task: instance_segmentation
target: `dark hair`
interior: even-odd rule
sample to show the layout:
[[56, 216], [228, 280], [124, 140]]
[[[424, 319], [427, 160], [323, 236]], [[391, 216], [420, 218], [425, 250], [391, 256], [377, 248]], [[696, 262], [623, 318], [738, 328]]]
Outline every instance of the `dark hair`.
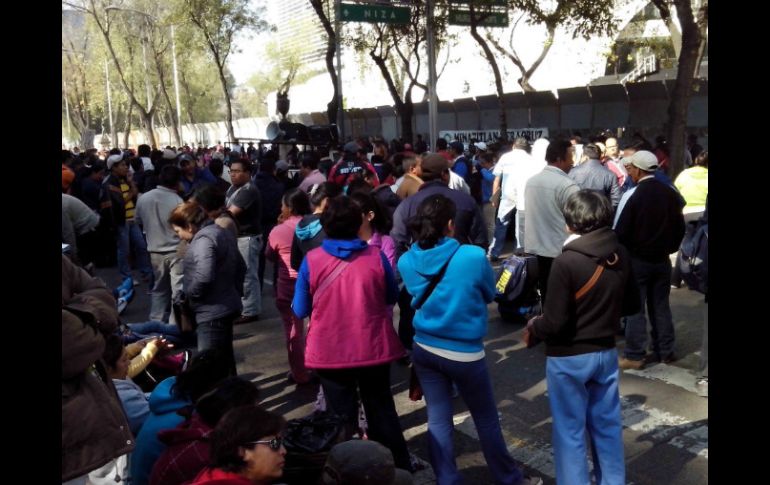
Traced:
[[265, 159], [259, 163], [259, 172], [264, 173], [268, 173], [272, 174], [276, 169], [276, 161], [269, 159]]
[[446, 150], [448, 145], [448, 144], [447, 140], [443, 138], [439, 138], [436, 142], [436, 148], [439, 150]]
[[356, 238], [362, 222], [362, 214], [360, 208], [350, 198], [343, 196], [338, 196], [328, 200], [325, 208], [320, 217], [321, 224], [328, 238], [333, 239], [341, 239], [346, 240]]
[[222, 381], [212, 390], [201, 396], [197, 401], [195, 405], [195, 409], [205, 423], [210, 427], [214, 428], [225, 413], [231, 409], [240, 406], [256, 404], [259, 398], [259, 391], [257, 387], [253, 382], [237, 376], [233, 376], [227, 378]]
[[102, 357], [106, 365], [111, 369], [115, 369], [118, 361], [121, 357], [124, 350], [124, 346], [122, 338], [116, 334], [111, 334], [105, 337], [105, 348]]
[[253, 170], [253, 166], [250, 161], [243, 159], [237, 159], [232, 161], [231, 160], [230, 166], [232, 169], [232, 165], [237, 164], [241, 164], [243, 170], [251, 174]]
[[138, 146], [138, 150], [137, 150], [139, 158], [140, 157], [150, 157], [151, 153], [151, 147], [146, 144], [142, 144]]
[[284, 194], [282, 200], [283, 204], [290, 209], [292, 214], [302, 216], [310, 213], [311, 211], [309, 198], [305, 192], [299, 189], [291, 189]]
[[194, 201], [189, 201], [189, 200], [177, 206], [171, 213], [168, 220], [169, 224], [197, 231], [207, 219], [207, 215], [201, 205]]
[[583, 146], [583, 154], [587, 156], [590, 159], [599, 159], [601, 156], [601, 151], [597, 145], [591, 143]]
[[568, 140], [558, 139], [551, 142], [546, 149], [545, 160], [550, 164], [556, 163], [559, 160], [566, 160], [568, 151], [573, 148], [571, 144]]
[[579, 234], [586, 234], [601, 228], [611, 226], [613, 217], [611, 204], [608, 198], [603, 194], [594, 190], [584, 189], [571, 195], [566, 202], [564, 209], [564, 215], [566, 223], [572, 232]]
[[698, 154], [695, 158], [693, 162], [694, 167], [695, 166], [702, 166], [708, 168], [708, 150], [704, 150]]
[[315, 152], [311, 151], [303, 151], [300, 156], [300, 166], [312, 170], [316, 170], [320, 159], [319, 155]]
[[215, 177], [219, 177], [223, 174], [224, 163], [221, 159], [211, 159], [208, 165], [209, 170]]
[[223, 208], [225, 205], [225, 192], [218, 186], [210, 184], [205, 184], [196, 189], [193, 195], [194, 200], [206, 211], [214, 211]]
[[416, 213], [408, 222], [408, 226], [414, 240], [418, 242], [420, 247], [424, 249], [429, 249], [435, 247], [439, 240], [445, 236], [444, 232], [449, 221], [455, 218], [456, 206], [452, 200], [442, 195], [437, 194], [424, 199], [419, 205]]
[[482, 162], [488, 163], [490, 164], [494, 164], [495, 155], [493, 153], [487, 152], [482, 152], [479, 157]]
[[383, 209], [382, 204], [370, 193], [356, 192], [348, 196], [359, 206], [361, 213], [366, 214], [373, 211], [375, 217], [370, 223], [375, 232], [386, 235], [388, 235], [392, 227], [392, 221], [388, 211]]
[[220, 468], [229, 472], [238, 473], [248, 466], [239, 453], [239, 448], [244, 446], [248, 443], [264, 437], [279, 434], [285, 426], [285, 421], [283, 417], [275, 413], [268, 411], [257, 405], [249, 405], [234, 408], [228, 411], [220, 420], [210, 436], [211, 449], [210, 454], [210, 465], [214, 468]]
[[161, 168], [158, 178], [158, 184], [165, 187], [176, 189], [178, 185], [181, 178], [181, 173], [180, 169], [176, 166], [172, 165], [166, 165]]
[[189, 366], [176, 377], [176, 382], [172, 388], [172, 393], [181, 398], [188, 398], [194, 402], [217, 385], [222, 380], [230, 376], [231, 363], [228, 358], [226, 351], [218, 348], [211, 348], [200, 353], [191, 360]]
[[357, 172], [353, 177], [348, 184], [346, 193], [349, 195], [353, 193], [360, 192], [369, 193], [373, 188], [371, 184], [362, 176], [362, 172]]
[[144, 170], [143, 166], [143, 162], [140, 158], [137, 157], [133, 158], [129, 158], [128, 163], [134, 171], [135, 172], [140, 172]]
[[315, 191], [310, 196], [310, 202], [312, 207], [318, 207], [322, 203], [323, 199], [336, 197], [342, 193], [342, 188], [337, 184], [330, 182], [325, 182], [318, 185]]
[[118, 148], [113, 148], [109, 150], [109, 155], [123, 155], [123, 152]]

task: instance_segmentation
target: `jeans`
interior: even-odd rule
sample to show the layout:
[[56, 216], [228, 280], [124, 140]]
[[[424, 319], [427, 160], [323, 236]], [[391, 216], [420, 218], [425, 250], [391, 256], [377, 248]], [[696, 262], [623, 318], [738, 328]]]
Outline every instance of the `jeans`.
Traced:
[[411, 305], [412, 295], [410, 295], [405, 286], [401, 288], [398, 297], [398, 304], [400, 311], [398, 330], [398, 335], [402, 344], [407, 350], [411, 350], [413, 346], [413, 339], [415, 332], [413, 325], [413, 319], [415, 314], [415, 310]]
[[152, 279], [153, 273], [147, 248], [146, 242], [139, 226], [132, 222], [127, 222], [122, 225], [118, 225], [116, 234], [117, 240], [117, 260], [120, 273], [123, 278], [132, 276], [129, 261], [130, 248], [133, 246], [135, 253], [137, 267], [143, 277]]
[[189, 338], [185, 338], [180, 331], [178, 326], [174, 324], [165, 323], [161, 321], [149, 321], [140, 323], [130, 323], [126, 325], [132, 333], [126, 335], [123, 339], [126, 344], [138, 341], [143, 339], [157, 336], [161, 336], [165, 338], [177, 348], [190, 346], [196, 343], [189, 341]]
[[496, 221], [496, 208], [491, 202], [487, 202], [482, 205], [482, 211], [487, 230], [488, 241], [493, 241], [494, 237]]
[[495, 222], [494, 237], [489, 250], [489, 255], [493, 257], [499, 257], [504, 248], [508, 228], [516, 210], [513, 209], [502, 217], [496, 217]]
[[668, 259], [660, 263], [651, 263], [632, 257], [631, 260], [633, 272], [638, 284], [641, 301], [641, 311], [631, 316], [626, 317], [626, 338], [625, 357], [630, 360], [641, 360], [645, 357], [647, 344], [645, 309], [645, 303], [651, 326], [652, 348], [654, 353], [663, 358], [673, 353], [675, 340], [674, 329], [669, 301], [671, 270], [671, 263]]
[[237, 243], [239, 251], [246, 265], [246, 273], [244, 281], [244, 294], [242, 298], [243, 309], [242, 314], [248, 316], [255, 316], [260, 315], [262, 310], [261, 293], [261, 289], [258, 276], [259, 268], [259, 255], [262, 245], [262, 235], [256, 236], [245, 236], [237, 238]]
[[151, 291], [151, 303], [149, 319], [158, 321], [169, 322], [172, 315], [171, 308], [171, 302], [173, 298], [178, 292], [182, 290], [183, 262], [181, 258], [177, 257], [176, 251], [163, 253], [151, 252], [150, 257], [152, 267], [154, 275], [154, 284]]
[[552, 435], [557, 481], [559, 485], [583, 485], [591, 483], [586, 455], [586, 434], [589, 439], [594, 465], [593, 472], [597, 485], [625, 485], [624, 453], [618, 384], [619, 378], [617, 349], [608, 350], [564, 357], [547, 357], [546, 372], [548, 394], [553, 420]]
[[198, 353], [214, 348], [221, 349], [225, 354], [231, 368], [231, 375], [236, 377], [237, 373], [235, 362], [233, 346], [233, 322], [238, 316], [238, 314], [232, 314], [225, 317], [204, 322], [198, 322], [196, 330], [197, 338], [197, 347]]
[[401, 428], [390, 387], [390, 364], [340, 369], [316, 369], [327, 403], [327, 408], [336, 414], [345, 417], [351, 430], [358, 427], [358, 400], [359, 394], [367, 417], [369, 439], [379, 442], [391, 450], [396, 468], [412, 471], [406, 443]]
[[453, 361], [429, 352], [418, 344], [414, 346], [412, 359], [426, 400], [428, 416], [428, 434], [430, 449], [430, 460], [437, 478], [437, 485], [452, 485], [462, 483], [462, 478], [456, 466], [452, 434], [454, 428], [453, 419], [452, 384], [454, 382], [470, 412], [476, 427], [484, 456], [496, 483], [514, 485], [522, 482], [523, 475], [508, 451], [502, 434], [491, 383], [485, 359], [469, 362]]
[[704, 306], [704, 322], [702, 344], [701, 351], [700, 360], [698, 368], [698, 378], [708, 378], [708, 307], [707, 302]]

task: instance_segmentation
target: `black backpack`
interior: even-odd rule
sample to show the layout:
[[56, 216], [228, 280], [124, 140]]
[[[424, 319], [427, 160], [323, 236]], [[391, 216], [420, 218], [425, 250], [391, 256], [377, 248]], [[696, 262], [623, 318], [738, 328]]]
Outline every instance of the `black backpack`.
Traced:
[[707, 209], [698, 221], [692, 221], [687, 224], [685, 235], [681, 244], [677, 259], [677, 263], [683, 280], [691, 290], [697, 291], [701, 293], [707, 293], [708, 285], [708, 219]]

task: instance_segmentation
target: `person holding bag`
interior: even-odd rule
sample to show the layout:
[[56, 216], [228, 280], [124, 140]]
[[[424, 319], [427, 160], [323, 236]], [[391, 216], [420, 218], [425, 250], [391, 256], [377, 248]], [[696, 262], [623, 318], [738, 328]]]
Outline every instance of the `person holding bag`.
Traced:
[[543, 483], [541, 479], [525, 476], [507, 450], [501, 430], [484, 351], [483, 339], [487, 332], [487, 305], [495, 299], [495, 280], [492, 269], [486, 258], [484, 249], [473, 245], [462, 245], [453, 238], [456, 207], [452, 199], [436, 194], [428, 197], [419, 205], [415, 217], [408, 222], [415, 244], [398, 260], [398, 268], [409, 294], [413, 295], [412, 304], [416, 311], [414, 319], [415, 332], [412, 359], [427, 403], [430, 458], [439, 485], [461, 483], [462, 479], [455, 462], [452, 438], [453, 422], [452, 383], [455, 383], [473, 418], [485, 458], [496, 483], [510, 485], [534, 485]]

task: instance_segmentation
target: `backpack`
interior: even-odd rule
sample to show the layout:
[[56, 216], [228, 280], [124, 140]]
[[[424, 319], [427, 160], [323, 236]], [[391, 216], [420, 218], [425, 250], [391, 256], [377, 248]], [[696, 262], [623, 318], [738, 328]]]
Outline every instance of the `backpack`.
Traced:
[[707, 210], [699, 220], [689, 222], [686, 228], [685, 235], [681, 244], [677, 259], [677, 264], [683, 280], [691, 290], [706, 294], [708, 287], [708, 231]]
[[481, 205], [483, 200], [483, 195], [482, 186], [483, 178], [479, 168], [474, 166], [470, 163], [468, 164], [470, 165], [469, 170], [468, 183], [472, 197], [476, 200], [477, 204]]
[[496, 300], [513, 301], [521, 295], [524, 289], [527, 278], [527, 262], [525, 257], [519, 256], [514, 254], [505, 260], [502, 265], [497, 277], [496, 288]]

